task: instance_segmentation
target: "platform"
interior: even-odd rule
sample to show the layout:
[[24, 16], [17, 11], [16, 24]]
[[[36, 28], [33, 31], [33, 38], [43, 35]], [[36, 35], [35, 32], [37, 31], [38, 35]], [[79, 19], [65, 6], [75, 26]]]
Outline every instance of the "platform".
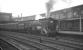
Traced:
[[59, 31], [59, 33], [68, 34], [79, 35], [83, 35], [83, 32], [79, 32], [69, 31]]

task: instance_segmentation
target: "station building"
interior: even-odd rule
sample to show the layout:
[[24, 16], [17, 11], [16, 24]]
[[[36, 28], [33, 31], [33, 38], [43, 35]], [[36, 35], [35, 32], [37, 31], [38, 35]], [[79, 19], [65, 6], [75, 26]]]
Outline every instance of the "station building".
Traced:
[[0, 23], [3, 23], [12, 21], [12, 13], [10, 13], [0, 12]]

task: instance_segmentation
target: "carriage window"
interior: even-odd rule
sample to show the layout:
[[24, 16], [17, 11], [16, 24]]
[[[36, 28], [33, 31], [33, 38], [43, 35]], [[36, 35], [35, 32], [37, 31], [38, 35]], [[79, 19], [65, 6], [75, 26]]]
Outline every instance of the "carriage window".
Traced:
[[50, 23], [53, 23], [53, 21], [50, 21]]

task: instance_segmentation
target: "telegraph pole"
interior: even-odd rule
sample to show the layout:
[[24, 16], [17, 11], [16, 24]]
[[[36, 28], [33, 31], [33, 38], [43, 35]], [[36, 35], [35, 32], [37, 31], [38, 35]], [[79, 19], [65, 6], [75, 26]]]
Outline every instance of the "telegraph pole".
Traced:
[[22, 12], [21, 15], [21, 22], [23, 20], [22, 16]]

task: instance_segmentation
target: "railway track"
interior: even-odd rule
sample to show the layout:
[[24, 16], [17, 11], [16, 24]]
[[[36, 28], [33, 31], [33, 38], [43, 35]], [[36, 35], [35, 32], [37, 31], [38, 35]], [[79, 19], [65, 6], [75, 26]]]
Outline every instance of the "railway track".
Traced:
[[19, 49], [17, 50], [31, 50], [32, 49], [37, 50], [35, 48], [27, 44], [26, 46], [26, 44], [21, 42], [21, 41], [16, 40], [13, 38], [11, 38], [7, 36], [0, 36], [0, 38], [12, 45], [16, 47], [17, 48]]
[[[37, 49], [35, 50], [57, 50], [57, 49], [43, 44], [33, 40], [28, 39], [26, 40], [22, 38], [18, 38], [13, 36], [5, 36], [5, 39], [4, 37], [0, 37], [3, 39], [12, 44], [15, 46], [16, 46], [21, 50], [28, 50], [26, 48], [28, 47], [24, 46], [23, 48], [23, 46], [19, 44], [20, 43], [23, 43], [24, 45], [24, 43], [33, 47]], [[18, 44], [17, 41], [19, 42]], [[11, 40], [8, 40], [9, 39]], [[14, 43], [12, 43], [12, 42], [13, 42]]]
[[12, 45], [1, 39], [0, 40], [0, 50], [18, 50], [18, 48], [17, 48]]
[[[41, 48], [42, 50], [46, 50], [47, 49], [48, 50], [48, 47], [50, 50], [58, 49], [58, 50], [82, 50], [83, 48], [82, 47], [83, 47], [83, 45], [79, 45], [79, 44], [68, 43], [68, 42], [65, 43], [65, 42], [63, 42], [59, 40], [57, 42], [55, 39], [52, 38], [48, 38], [48, 37], [40, 37], [40, 36], [35, 36], [35, 35], [21, 34], [21, 33], [16, 34], [16, 33], [12, 33], [11, 35], [10, 33], [7, 33], [7, 35], [5, 35], [11, 37], [13, 39], [17, 40], [17, 41], [20, 41], [20, 42], [26, 43], [26, 44], [29, 43], [29, 45], [36, 46], [36, 48]], [[38, 44], [39, 46], [36, 46]], [[42, 41], [40, 42], [40, 41]], [[33, 43], [34, 43], [34, 44]], [[33, 44], [33, 45], [32, 44]], [[41, 45], [42, 45], [42, 46]], [[39, 47], [40, 46], [40, 47]], [[50, 49], [51, 48], [51, 49]]]
[[[79, 45], [83, 45], [83, 41], [78, 39], [78, 40], [71, 38], [72, 39], [60, 37], [59, 36], [58, 41], [62, 41], [63, 42], [75, 44]], [[37, 40], [41, 38], [45, 40], [48, 40], [53, 41], [57, 39], [55, 38], [50, 38], [52, 37], [48, 38], [50, 37], [40, 36], [32, 35], [28, 34], [24, 34], [18, 33], [20, 36], [24, 36], [28, 38], [36, 39]], [[11, 35], [18, 35], [16, 34], [12, 33], [14, 34]]]

